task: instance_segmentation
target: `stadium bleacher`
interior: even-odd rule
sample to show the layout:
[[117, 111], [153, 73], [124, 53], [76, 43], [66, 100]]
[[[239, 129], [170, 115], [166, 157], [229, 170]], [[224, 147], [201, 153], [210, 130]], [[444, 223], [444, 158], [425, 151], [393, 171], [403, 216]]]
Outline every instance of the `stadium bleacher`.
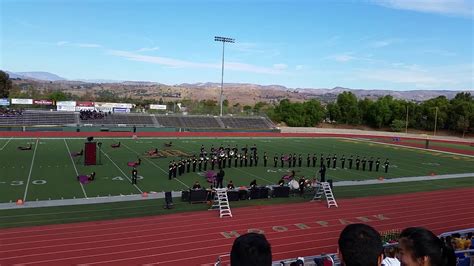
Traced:
[[188, 129], [201, 129], [205, 128], [212, 129], [244, 129], [263, 130], [274, 129], [275, 125], [267, 118], [263, 117], [234, 117], [228, 116], [220, 117], [214, 116], [192, 115], [181, 116], [177, 115], [157, 115], [138, 113], [111, 113], [107, 114], [103, 113], [99, 116], [93, 116], [81, 114], [78, 112], [67, 112], [29, 110], [19, 114], [6, 114], [0, 116], [0, 126], [58, 126], [75, 125], [102, 126], [127, 125], [183, 128]]

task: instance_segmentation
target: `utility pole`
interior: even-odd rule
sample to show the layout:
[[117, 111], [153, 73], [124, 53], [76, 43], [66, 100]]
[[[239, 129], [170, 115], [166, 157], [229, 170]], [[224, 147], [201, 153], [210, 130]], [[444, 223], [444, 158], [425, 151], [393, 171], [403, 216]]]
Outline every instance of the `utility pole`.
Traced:
[[406, 114], [406, 128], [405, 132], [407, 135], [408, 131], [408, 118], [409, 112], [408, 114], [409, 108], [407, 103]]
[[435, 107], [435, 116], [434, 131], [434, 136], [436, 136], [437, 125], [437, 121], [438, 107]]

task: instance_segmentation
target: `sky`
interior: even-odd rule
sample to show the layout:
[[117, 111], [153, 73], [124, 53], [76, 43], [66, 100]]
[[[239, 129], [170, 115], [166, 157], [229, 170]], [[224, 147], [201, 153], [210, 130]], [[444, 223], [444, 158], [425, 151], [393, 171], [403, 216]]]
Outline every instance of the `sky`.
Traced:
[[474, 1], [468, 0], [250, 0], [186, 0], [165, 1], [123, 0], [0, 0], [0, 69], [14, 72], [33, 71], [47, 71], [68, 79], [87, 79], [152, 81], [173, 85], [174, 83], [221, 82], [222, 42], [214, 42], [214, 36], [234, 37], [235, 43], [225, 43], [225, 83], [251, 83], [265, 85], [281, 85], [293, 88], [332, 88], [338, 86], [356, 89], [379, 89], [408, 90], [421, 89], [474, 90]]

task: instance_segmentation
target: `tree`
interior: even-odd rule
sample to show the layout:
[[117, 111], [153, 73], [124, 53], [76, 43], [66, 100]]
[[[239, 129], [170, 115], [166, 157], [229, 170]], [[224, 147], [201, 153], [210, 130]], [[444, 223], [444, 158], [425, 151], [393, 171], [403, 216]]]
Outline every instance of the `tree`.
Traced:
[[52, 91], [47, 97], [47, 99], [55, 101], [55, 102], [60, 101], [70, 100], [70, 97], [63, 92], [61, 91]]
[[401, 132], [405, 126], [405, 121], [401, 120], [393, 120], [390, 126], [391, 126], [392, 131], [397, 132]]
[[341, 113], [340, 119], [337, 121], [341, 123], [352, 124], [359, 124], [360, 122], [360, 115], [358, 107], [358, 102], [356, 96], [351, 92], [346, 92], [346, 91], [338, 95], [336, 103], [340, 110], [340, 115]]
[[7, 98], [9, 95], [10, 91], [12, 88], [12, 82], [10, 79], [9, 74], [3, 71], [0, 71], [0, 98]]

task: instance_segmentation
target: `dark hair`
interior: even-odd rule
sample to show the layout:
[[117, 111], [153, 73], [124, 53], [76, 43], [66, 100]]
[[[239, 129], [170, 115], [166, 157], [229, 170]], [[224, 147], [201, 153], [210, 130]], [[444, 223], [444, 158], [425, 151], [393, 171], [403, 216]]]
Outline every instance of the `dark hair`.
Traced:
[[[452, 254], [447, 253], [454, 250], [448, 249], [444, 243], [435, 234], [428, 230], [424, 228], [418, 227], [411, 227], [405, 229], [401, 232], [400, 239], [401, 245], [411, 252], [412, 259], [417, 259], [425, 257], [428, 257], [431, 266], [447, 266], [456, 265], [455, 256], [453, 262], [453, 258]], [[448, 237], [445, 239], [448, 240]]]
[[384, 252], [386, 257], [395, 258], [397, 252], [397, 248], [394, 246], [389, 246], [385, 248]]
[[344, 228], [340, 235], [338, 242], [339, 248], [345, 266], [378, 266], [378, 259], [382, 253], [383, 247], [381, 236], [375, 229], [365, 224], [350, 224]]
[[231, 266], [271, 266], [272, 262], [271, 246], [267, 240], [264, 235], [255, 233], [250, 233], [240, 236], [234, 241], [231, 252]]

